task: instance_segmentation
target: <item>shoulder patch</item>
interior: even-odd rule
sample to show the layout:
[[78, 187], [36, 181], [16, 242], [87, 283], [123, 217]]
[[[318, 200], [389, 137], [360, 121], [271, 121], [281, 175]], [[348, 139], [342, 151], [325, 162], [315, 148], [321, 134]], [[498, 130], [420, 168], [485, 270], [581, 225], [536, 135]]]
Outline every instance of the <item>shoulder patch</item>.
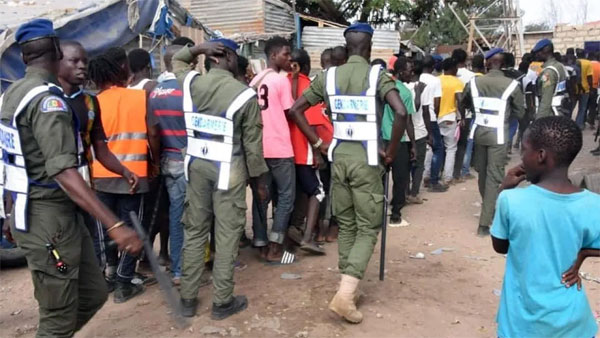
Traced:
[[59, 111], [64, 111], [64, 112], [68, 111], [68, 107], [64, 100], [60, 98], [57, 96], [52, 95], [47, 97], [42, 100], [40, 108], [42, 113], [52, 112]]

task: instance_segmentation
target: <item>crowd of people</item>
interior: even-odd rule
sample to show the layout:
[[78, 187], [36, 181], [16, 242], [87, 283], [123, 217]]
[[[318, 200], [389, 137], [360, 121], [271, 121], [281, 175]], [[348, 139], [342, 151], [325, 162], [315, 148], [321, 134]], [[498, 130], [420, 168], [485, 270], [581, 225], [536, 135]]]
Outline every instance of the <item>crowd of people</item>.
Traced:
[[[583, 223], [581, 210], [598, 206], [598, 196], [570, 185], [566, 170], [581, 148], [582, 130], [587, 122], [594, 129], [598, 114], [600, 52], [586, 57], [582, 50], [569, 49], [564, 57], [554, 51], [551, 40], [540, 40], [515, 69], [515, 56], [497, 47], [470, 57], [465, 50], [455, 49], [450, 56], [396, 54], [387, 63], [379, 58], [369, 63], [373, 30], [368, 24], [354, 23], [343, 32], [347, 45], [326, 49], [321, 55], [321, 71], [311, 71], [310, 55], [279, 36], [265, 42], [266, 68], [255, 74], [247, 59], [237, 54], [238, 44], [223, 37], [199, 44], [183, 36], [174, 40], [163, 50], [165, 70], [154, 79], [151, 54], [142, 49], [112, 48], [89, 60], [81, 43], [58, 40], [48, 20], [35, 20], [21, 27], [15, 36], [22, 49], [28, 74], [4, 93], [2, 116], [3, 149], [6, 166], [13, 168], [3, 186], [12, 193], [11, 233], [26, 253], [40, 307], [39, 333], [69, 336], [83, 326], [103, 304], [111, 291], [115, 303], [127, 302], [155, 282], [141, 251], [141, 242], [132, 229], [131, 211], [135, 213], [148, 231], [151, 243], [160, 235], [159, 262], [167, 268], [180, 292], [184, 316], [195, 316], [199, 288], [212, 282], [214, 290], [211, 318], [221, 320], [246, 309], [249, 300], [234, 293], [233, 274], [247, 265], [237, 257], [240, 248], [252, 245], [260, 259], [274, 266], [295, 263], [298, 248], [310, 255], [325, 255], [324, 244], [337, 241], [341, 281], [329, 308], [349, 322], [360, 323], [363, 315], [357, 308], [358, 290], [385, 218], [383, 177], [391, 170], [392, 184], [390, 225], [409, 226], [401, 211], [407, 204], [422, 204], [421, 186], [438, 194], [477, 176], [482, 205], [477, 235], [492, 237], [495, 250], [509, 254], [499, 316], [499, 337], [545, 332], [552, 325], [569, 328], [584, 324], [579, 336], [594, 336], [582, 296], [570, 308], [581, 317], [539, 324], [539, 331], [531, 330], [528, 316], [511, 319], [535, 300], [522, 301], [514, 278], [529, 286], [535, 273], [548, 276], [548, 271], [527, 270], [532, 259], [510, 250], [527, 251], [536, 240], [536, 252], [547, 256], [556, 278], [569, 286], [578, 282], [577, 270], [586, 257], [596, 255], [600, 246], [600, 222], [596, 216]], [[544, 208], [536, 226], [545, 226], [553, 206], [564, 210], [562, 223], [574, 226], [557, 237], [534, 231], [531, 235], [514, 235], [531, 228], [528, 206], [533, 199]], [[248, 185], [252, 191], [252, 232], [248, 239], [245, 232]], [[521, 149], [523, 164], [504, 173], [512, 148]], [[556, 299], [541, 302], [550, 312], [565, 292], [554, 289]], [[526, 178], [535, 185], [528, 189], [499, 192], [516, 186]], [[204, 55], [204, 75], [196, 71], [200, 55]], [[560, 268], [578, 260], [564, 277]], [[574, 123], [570, 118], [575, 107], [579, 109]], [[528, 292], [542, 292], [535, 284]], [[18, 148], [5, 140], [17, 139]], [[551, 259], [552, 250], [563, 253]], [[591, 153], [600, 155], [600, 146]]]

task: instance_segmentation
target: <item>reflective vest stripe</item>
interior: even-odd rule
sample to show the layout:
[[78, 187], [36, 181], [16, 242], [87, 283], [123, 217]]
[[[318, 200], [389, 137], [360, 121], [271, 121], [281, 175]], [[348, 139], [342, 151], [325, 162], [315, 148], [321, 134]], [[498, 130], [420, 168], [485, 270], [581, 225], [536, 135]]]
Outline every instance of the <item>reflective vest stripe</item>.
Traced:
[[[559, 93], [564, 93], [566, 90], [566, 81], [557, 81], [553, 96], [551, 101], [551, 105], [554, 115], [557, 116], [560, 114], [557, 108], [561, 106], [562, 102], [566, 95]], [[554, 71], [557, 75], [557, 79], [560, 80], [560, 74], [557, 68], [553, 66], [548, 66], [543, 69], [550, 69]], [[566, 69], [565, 72], [566, 74]]]
[[513, 80], [505, 90], [500, 98], [490, 97], [480, 97], [475, 78], [470, 80], [473, 103], [475, 112], [476, 113], [474, 122], [470, 133], [469, 138], [473, 139], [477, 126], [483, 126], [496, 129], [498, 144], [504, 144], [505, 138], [506, 107], [509, 97], [518, 86], [518, 82]]
[[150, 82], [150, 79], [143, 79], [135, 85], [131, 86], [129, 86], [126, 88], [133, 89], [143, 90], [146, 83]]
[[[328, 96], [329, 106], [332, 116], [334, 131], [333, 139], [330, 145], [328, 155], [330, 161], [333, 161], [334, 150], [340, 141], [344, 141], [361, 142], [367, 153], [367, 161], [369, 165], [374, 166], [378, 165], [378, 159], [379, 155], [377, 149], [378, 139], [378, 135], [376, 108], [376, 93], [381, 67], [377, 65], [372, 67], [369, 72], [368, 81], [368, 88], [364, 95], [342, 95], [337, 93], [336, 84], [336, 66], [327, 70], [326, 79], [326, 89]], [[357, 115], [365, 117], [366, 121], [355, 121]], [[344, 119], [339, 120], [340, 115], [343, 115]]]
[[[219, 190], [227, 190], [229, 185], [231, 166], [231, 162], [233, 154], [233, 138], [234, 132], [233, 123], [233, 119], [235, 115], [245, 103], [256, 95], [255, 91], [248, 88], [238, 95], [230, 104], [223, 117], [201, 113], [197, 113], [194, 107], [191, 92], [191, 85], [192, 81], [199, 73], [191, 70], [185, 77], [183, 87], [183, 104], [187, 135], [188, 135], [186, 155], [184, 159], [185, 177], [189, 182], [189, 166], [193, 158], [199, 158], [217, 163], [219, 167], [219, 174], [217, 186]], [[196, 136], [196, 132], [213, 136], [222, 137], [222, 141]]]
[[120, 133], [114, 134], [107, 138], [107, 141], [130, 140], [146, 140], [147, 138], [147, 134], [145, 133], [133, 132], [123, 132], [125, 133]]

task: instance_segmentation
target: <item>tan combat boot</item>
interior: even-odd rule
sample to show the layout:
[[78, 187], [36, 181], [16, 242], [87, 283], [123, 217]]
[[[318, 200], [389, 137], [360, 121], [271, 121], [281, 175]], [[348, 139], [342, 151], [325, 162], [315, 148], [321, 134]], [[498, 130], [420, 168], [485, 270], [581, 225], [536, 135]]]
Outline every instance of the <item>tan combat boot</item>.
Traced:
[[360, 280], [354, 277], [347, 275], [342, 275], [339, 289], [329, 304], [329, 309], [345, 319], [347, 321], [351, 323], [359, 323], [362, 321], [363, 317], [362, 313], [357, 310], [355, 303], [355, 299], [358, 294], [357, 289]]

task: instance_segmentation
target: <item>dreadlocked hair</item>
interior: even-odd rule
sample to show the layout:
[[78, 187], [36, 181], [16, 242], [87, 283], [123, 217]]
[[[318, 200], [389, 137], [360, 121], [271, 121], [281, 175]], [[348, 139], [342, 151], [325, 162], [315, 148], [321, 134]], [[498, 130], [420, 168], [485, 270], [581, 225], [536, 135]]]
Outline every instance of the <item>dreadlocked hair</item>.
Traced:
[[100, 89], [107, 86], [118, 85], [124, 85], [127, 80], [126, 75], [118, 64], [106, 56], [102, 55], [90, 60], [88, 67], [88, 75], [90, 80], [93, 81], [97, 88]]
[[562, 116], [550, 116], [535, 120], [528, 128], [529, 133], [528, 138], [529, 143], [536, 149], [545, 149], [553, 153], [558, 166], [569, 166], [582, 148], [582, 132], [575, 122], [569, 118]]

